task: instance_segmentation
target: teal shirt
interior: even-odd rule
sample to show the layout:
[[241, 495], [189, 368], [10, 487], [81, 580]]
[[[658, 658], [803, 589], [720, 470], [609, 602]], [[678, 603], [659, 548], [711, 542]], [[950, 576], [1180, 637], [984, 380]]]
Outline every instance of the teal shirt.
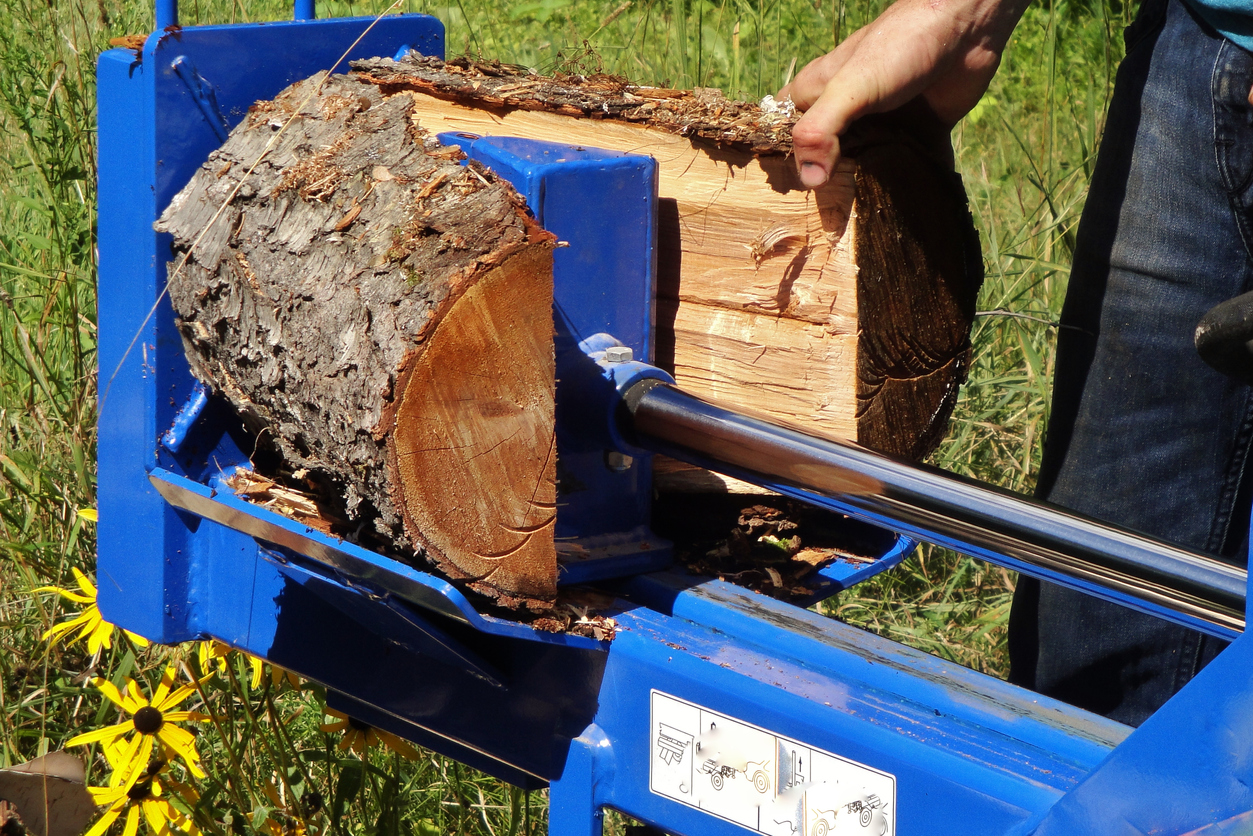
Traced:
[[1204, 20], [1233, 42], [1246, 50], [1253, 51], [1253, 3], [1248, 0], [1189, 0], [1190, 4]]

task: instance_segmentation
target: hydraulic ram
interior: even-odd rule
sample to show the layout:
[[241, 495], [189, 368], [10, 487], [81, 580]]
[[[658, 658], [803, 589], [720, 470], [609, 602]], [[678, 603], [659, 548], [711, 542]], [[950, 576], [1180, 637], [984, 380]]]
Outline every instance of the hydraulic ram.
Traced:
[[635, 384], [624, 395], [628, 429], [639, 446], [753, 482], [806, 502], [821, 506], [1042, 579], [1061, 584], [1230, 640], [1244, 630], [1247, 569], [923, 465], [903, 463], [848, 442], [815, 436], [759, 416], [724, 408], [652, 379]]

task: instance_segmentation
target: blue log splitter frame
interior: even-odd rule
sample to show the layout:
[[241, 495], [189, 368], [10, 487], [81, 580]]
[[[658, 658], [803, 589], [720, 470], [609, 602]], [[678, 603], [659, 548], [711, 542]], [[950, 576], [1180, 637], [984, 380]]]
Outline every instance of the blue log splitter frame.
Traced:
[[[248, 462], [249, 440], [232, 414], [191, 378], [163, 289], [171, 241], [151, 228], [158, 213], [254, 102], [333, 64], [371, 19], [315, 20], [311, 0], [298, 1], [294, 23], [176, 28], [177, 6], [160, 0], [156, 28], [141, 54], [111, 49], [99, 61], [99, 605], [106, 618], [159, 643], [212, 637], [327, 685], [331, 705], [522, 787], [550, 786], [551, 833], [599, 834], [602, 809], [612, 807], [666, 832], [690, 834], [978, 834], [1237, 833], [1253, 806], [1253, 647], [1243, 635], [1139, 730], [1131, 729], [810, 612], [728, 584], [665, 571], [670, 549], [647, 528], [651, 492], [644, 453], [614, 434], [613, 395], [639, 376], [665, 376], [650, 366], [655, 167], [649, 158], [495, 137], [443, 136], [514, 183], [543, 224], [571, 245], [555, 254], [559, 437], [569, 485], [558, 533], [586, 547], [562, 563], [562, 583], [600, 581], [619, 598], [612, 614], [622, 628], [613, 643], [547, 633], [478, 612], [460, 591], [440, 578], [319, 533], [233, 496], [220, 475]], [[443, 52], [443, 28], [429, 16], [399, 15], [380, 19], [350, 57]], [[899, 561], [912, 544], [885, 535], [878, 567], [827, 571], [827, 595]]]

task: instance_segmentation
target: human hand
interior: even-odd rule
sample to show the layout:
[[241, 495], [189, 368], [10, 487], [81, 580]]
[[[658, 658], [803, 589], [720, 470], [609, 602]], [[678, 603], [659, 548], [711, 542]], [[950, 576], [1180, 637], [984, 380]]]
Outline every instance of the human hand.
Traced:
[[860, 116], [893, 110], [918, 98], [948, 130], [981, 99], [999, 64], [1002, 50], [1029, 0], [897, 0], [875, 21], [851, 34], [835, 50], [809, 63], [776, 97], [789, 96], [804, 114], [793, 128], [793, 148], [803, 186], [814, 189], [827, 181], [840, 156], [839, 138]]

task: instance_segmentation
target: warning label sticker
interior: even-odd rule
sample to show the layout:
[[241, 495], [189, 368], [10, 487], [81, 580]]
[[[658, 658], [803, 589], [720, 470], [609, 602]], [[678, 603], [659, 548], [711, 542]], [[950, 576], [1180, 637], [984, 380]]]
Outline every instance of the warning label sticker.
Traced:
[[655, 690], [651, 692], [650, 791], [761, 833], [782, 836], [827, 836], [831, 834], [856, 834], [860, 836], [892, 836], [895, 831], [895, 780], [894, 776]]

